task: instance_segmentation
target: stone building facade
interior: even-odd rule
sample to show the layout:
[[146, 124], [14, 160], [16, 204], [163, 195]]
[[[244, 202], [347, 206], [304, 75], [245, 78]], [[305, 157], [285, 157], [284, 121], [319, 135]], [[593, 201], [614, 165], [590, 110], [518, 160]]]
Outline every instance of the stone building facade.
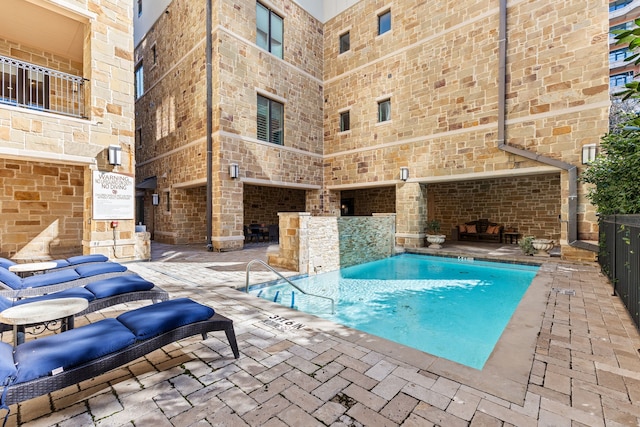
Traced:
[[[115, 173], [131, 183], [130, 209], [134, 212], [133, 186], [135, 169], [133, 148], [134, 134], [132, 12], [132, 0], [44, 0], [36, 2], [23, 0], [7, 0], [2, 3], [4, 12], [0, 18], [0, 77], [2, 84], [0, 102], [0, 256], [26, 261], [48, 259], [84, 253], [103, 253], [112, 259], [129, 260], [136, 258], [136, 239], [133, 214], [104, 219], [94, 219], [105, 215], [94, 211], [94, 173]], [[110, 164], [108, 155], [109, 145], [120, 152], [120, 165]], [[110, 226], [114, 220], [118, 221], [117, 229]]]
[[[206, 185], [212, 185], [212, 244], [215, 249], [235, 249], [243, 246], [243, 224], [250, 223], [260, 209], [302, 209], [301, 203], [273, 202], [304, 192], [304, 210], [314, 215], [340, 215], [346, 203], [357, 216], [383, 212], [396, 214], [396, 243], [408, 247], [424, 246], [426, 220], [439, 219], [445, 232], [460, 223], [486, 217], [527, 235], [557, 239], [565, 258], [593, 258], [593, 241], [597, 240], [597, 218], [577, 177], [582, 169], [582, 145], [597, 144], [608, 127], [608, 16], [605, 0], [560, 2], [530, 0], [464, 2], [359, 0], [329, 16], [312, 15], [301, 0], [211, 0], [212, 79], [211, 176], [207, 172], [206, 1], [173, 0], [137, 44], [135, 61], [144, 67], [144, 92], [136, 102], [137, 167], [138, 183], [155, 181], [156, 186], [139, 191], [144, 223], [153, 224], [155, 239], [173, 243], [206, 242]], [[282, 146], [259, 139], [258, 105], [260, 97], [283, 106]], [[265, 10], [283, 22], [282, 57], [257, 46], [257, 13]], [[229, 176], [231, 164], [239, 165], [239, 178]], [[153, 193], [160, 195], [161, 204], [154, 209], [151, 202]], [[400, 180], [400, 167], [409, 168], [408, 180]], [[277, 212], [262, 215], [269, 222]]]

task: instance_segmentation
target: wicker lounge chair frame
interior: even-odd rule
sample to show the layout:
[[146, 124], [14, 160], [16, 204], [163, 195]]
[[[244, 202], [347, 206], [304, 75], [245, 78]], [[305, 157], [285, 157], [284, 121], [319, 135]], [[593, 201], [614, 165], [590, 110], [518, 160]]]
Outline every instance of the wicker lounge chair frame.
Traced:
[[193, 323], [173, 329], [160, 335], [143, 341], [137, 342], [121, 350], [102, 357], [52, 376], [41, 377], [27, 382], [10, 385], [5, 392], [5, 404], [10, 405], [34, 398], [95, 377], [120, 367], [166, 345], [191, 336], [201, 334], [204, 340], [208, 332], [219, 331], [224, 331], [235, 358], [239, 358], [239, 352], [232, 320], [216, 313], [208, 320]]
[[92, 282], [113, 277], [129, 274], [137, 274], [129, 270], [119, 272], [110, 272], [87, 277], [79, 278], [73, 280], [52, 285], [49, 285], [19, 289], [13, 289], [0, 281], [0, 296], [8, 298], [18, 298], [44, 295], [76, 287], [84, 286]]
[[[149, 300], [155, 303], [169, 300], [168, 292], [155, 285], [152, 289], [144, 291], [132, 291], [103, 298], [99, 298], [89, 301], [87, 308], [81, 312], [75, 315], [75, 317], [81, 316], [110, 307], [111, 306], [124, 303]], [[13, 326], [0, 323], [0, 332], [11, 331]], [[36, 326], [39, 324], [33, 324], [31, 325], [24, 325], [25, 328]]]

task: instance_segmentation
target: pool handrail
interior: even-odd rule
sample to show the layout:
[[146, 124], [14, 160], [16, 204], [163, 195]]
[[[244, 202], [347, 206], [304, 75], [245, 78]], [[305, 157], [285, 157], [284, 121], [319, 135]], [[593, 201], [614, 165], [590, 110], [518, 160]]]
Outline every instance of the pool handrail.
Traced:
[[245, 293], [248, 293], [250, 280], [250, 275], [251, 267], [253, 263], [259, 263], [261, 264], [279, 277], [284, 280], [290, 285], [297, 290], [303, 294], [315, 297], [327, 299], [331, 302], [331, 313], [335, 315], [335, 303], [333, 299], [329, 297], [315, 294], [308, 293], [300, 288], [276, 270], [265, 262], [259, 259], [255, 259], [248, 262], [246, 269]]

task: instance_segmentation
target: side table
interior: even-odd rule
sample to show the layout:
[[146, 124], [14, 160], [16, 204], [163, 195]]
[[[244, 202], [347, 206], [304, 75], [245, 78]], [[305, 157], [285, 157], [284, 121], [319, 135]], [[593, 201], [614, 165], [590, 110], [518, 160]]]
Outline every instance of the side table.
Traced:
[[57, 263], [50, 261], [46, 261], [44, 262], [26, 263], [11, 265], [8, 269], [12, 272], [16, 273], [21, 277], [25, 277], [37, 273], [46, 271], [57, 267]]
[[520, 233], [516, 232], [503, 232], [503, 236], [505, 241], [504, 243], [506, 243], [507, 238], [509, 238], [509, 243], [512, 245], [515, 238], [515, 244], [518, 244], [518, 240], [520, 235]]
[[58, 298], [17, 305], [0, 312], [0, 322], [11, 325], [13, 325], [14, 343], [14, 347], [24, 342], [24, 332], [25, 326], [43, 324], [42, 330], [39, 333], [50, 330], [49, 323], [60, 321], [60, 327], [61, 331], [73, 329], [74, 325], [74, 318], [75, 314], [80, 313], [88, 307], [88, 301], [83, 298]]

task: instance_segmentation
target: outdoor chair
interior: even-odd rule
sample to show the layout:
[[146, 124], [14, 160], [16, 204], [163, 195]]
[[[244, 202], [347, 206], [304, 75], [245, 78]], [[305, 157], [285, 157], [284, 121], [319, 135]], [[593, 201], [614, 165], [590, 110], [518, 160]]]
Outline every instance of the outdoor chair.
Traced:
[[249, 227], [245, 225], [244, 227], [244, 231], [245, 241], [247, 241], [251, 242], [255, 238], [256, 241], [259, 241], [260, 236], [256, 228], [255, 232], [254, 229], [250, 229]]
[[42, 295], [67, 289], [82, 286], [94, 281], [125, 274], [134, 274], [121, 264], [107, 261], [105, 262], [84, 264], [73, 268], [65, 268], [48, 273], [35, 275], [24, 278], [4, 268], [0, 268], [0, 296], [12, 298], [17, 298]]
[[[50, 260], [55, 263], [56, 263], [56, 267], [47, 271], [54, 271], [61, 268], [74, 268], [79, 265], [84, 264], [100, 262], [105, 262], [109, 260], [105, 255], [99, 254], [90, 254], [88, 255], [81, 255], [72, 257], [65, 259]], [[19, 263], [17, 263], [9, 259], [0, 257], [0, 266], [7, 269], [11, 266], [16, 265]]]
[[3, 385], [0, 406], [6, 408], [10, 405], [28, 400], [98, 376], [128, 363], [166, 345], [200, 333], [205, 340], [207, 332], [224, 331], [235, 358], [240, 357], [232, 320], [214, 312], [212, 308], [205, 306], [186, 298], [182, 298], [158, 303], [123, 313], [116, 318], [109, 318], [64, 332], [25, 342], [16, 346], [0, 342], [0, 381]]
[[[72, 288], [40, 296], [15, 300], [0, 296], [0, 311], [15, 306], [38, 301], [65, 298], [85, 298], [89, 303], [87, 309], [75, 315], [80, 316], [118, 304], [139, 301], [149, 300], [155, 303], [168, 300], [169, 296], [167, 292], [136, 274], [126, 274], [92, 282], [83, 287]], [[11, 330], [11, 325], [0, 324], [0, 332]]]

